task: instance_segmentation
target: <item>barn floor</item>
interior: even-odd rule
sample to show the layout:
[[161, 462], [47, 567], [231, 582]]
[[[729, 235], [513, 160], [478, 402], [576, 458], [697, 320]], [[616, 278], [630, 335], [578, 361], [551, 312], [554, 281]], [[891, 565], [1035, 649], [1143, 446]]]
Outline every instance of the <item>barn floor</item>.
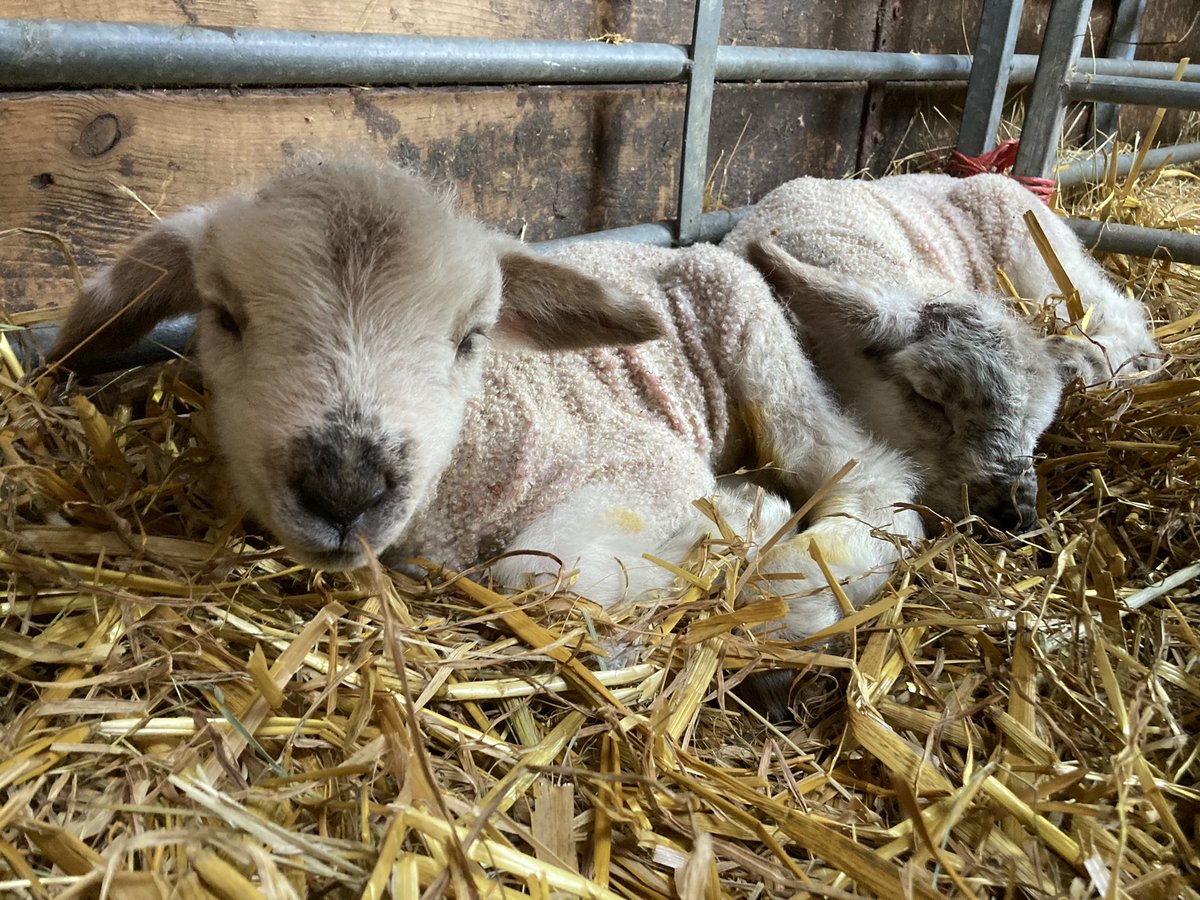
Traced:
[[[1200, 488], [1200, 269], [1112, 258], [1113, 267], [1150, 306], [1172, 359], [1167, 380], [1136, 388], [1072, 395], [1043, 447], [1044, 528], [998, 542], [950, 524], [907, 562], [878, 602], [842, 622], [834, 648], [816, 650], [757, 641], [736, 631], [749, 618], [775, 616], [771, 603], [731, 614], [729, 590], [746, 559], [736, 543], [698, 553], [678, 598], [630, 611], [621, 622], [568, 594], [501, 595], [436, 570], [423, 585], [379, 570], [334, 577], [293, 566], [264, 539], [223, 522], [205, 497], [202, 403], [183, 362], [84, 388], [21, 375], [10, 352], [2, 354], [0, 566], [7, 582], [0, 627], [0, 895], [20, 897], [384, 897], [503, 895], [625, 897], [1200, 897]], [[1123, 198], [1104, 188], [1066, 200], [1074, 208], [1110, 207], [1159, 227], [1200, 227], [1197, 176], [1164, 169]], [[800, 724], [771, 725], [744, 706], [732, 686], [766, 661], [803, 673]], [[637, 660], [621, 670], [596, 672], [585, 651], [620, 625], [645, 635]]]

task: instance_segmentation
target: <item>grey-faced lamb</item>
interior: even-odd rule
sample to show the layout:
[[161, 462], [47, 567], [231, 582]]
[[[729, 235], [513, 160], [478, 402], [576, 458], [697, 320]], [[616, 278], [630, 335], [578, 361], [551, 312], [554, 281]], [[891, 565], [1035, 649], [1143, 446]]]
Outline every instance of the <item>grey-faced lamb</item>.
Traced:
[[[360, 566], [372, 552], [394, 560], [419, 555], [454, 568], [476, 565], [503, 551], [540, 551], [579, 571], [576, 590], [603, 604], [670, 583], [671, 573], [640, 558], [648, 551], [675, 561], [712, 528], [691, 503], [713, 493], [735, 527], [747, 528], [755, 500], [745, 486], [720, 476], [769, 463], [759, 533], [767, 536], [850, 459], [859, 461], [813, 511], [804, 530], [778, 543], [758, 561], [763, 570], [792, 576], [774, 584], [790, 598], [789, 611], [773, 632], [784, 638], [810, 634], [836, 621], [841, 610], [810, 551], [815, 542], [854, 603], [875, 595], [898, 557], [897, 542], [876, 531], [914, 537], [921, 529], [915, 513], [893, 507], [914, 498], [909, 461], [871, 439], [837, 404], [814, 372], [766, 282], [751, 265], [712, 245], [677, 251], [618, 244], [572, 247], [554, 258], [541, 256], [463, 216], [416, 175], [359, 160], [301, 165], [260, 187], [163, 220], [87, 283], [62, 328], [52, 357], [129, 345], [167, 315], [198, 311], [197, 353], [208, 390], [212, 437], [232, 502], [268, 528], [303, 562], [332, 570]], [[559, 569], [548, 556], [510, 554], [493, 571], [505, 582]]]
[[[799, 178], [768, 193], [721, 244], [756, 263], [789, 308], [819, 372], [873, 435], [912, 457], [922, 474], [921, 502], [955, 520], [964, 514], [964, 485], [970, 511], [1002, 527], [1016, 529], [1034, 524], [1037, 484], [1032, 462], [1037, 440], [1054, 419], [1064, 387], [1077, 377], [1089, 385], [1150, 377], [1161, 356], [1150, 333], [1143, 307], [1117, 289], [1059, 216], [1019, 184], [998, 174], [959, 179], [938, 175], [908, 175], [863, 182]], [[998, 285], [997, 270], [1003, 270], [1022, 297], [1042, 302], [1060, 292], [1022, 217], [1032, 209], [1088, 309], [1084, 330], [1071, 326], [1065, 300], [1052, 302], [1059, 335], [1043, 337], [1014, 311]]]

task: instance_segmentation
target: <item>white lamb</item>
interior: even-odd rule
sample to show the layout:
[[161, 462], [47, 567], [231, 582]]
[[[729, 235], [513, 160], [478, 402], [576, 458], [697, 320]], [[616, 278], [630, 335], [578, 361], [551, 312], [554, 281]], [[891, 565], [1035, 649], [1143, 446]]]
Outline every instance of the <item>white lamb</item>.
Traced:
[[[809, 550], [815, 542], [855, 603], [875, 594], [898, 556], [897, 543], [874, 531], [913, 536], [921, 529], [916, 515], [892, 506], [913, 500], [909, 462], [871, 440], [825, 391], [760, 273], [733, 254], [709, 245], [678, 251], [619, 244], [581, 246], [544, 258], [460, 215], [416, 177], [389, 166], [341, 161], [305, 165], [271, 180], [254, 194], [233, 196], [163, 221], [88, 283], [61, 330], [53, 357], [131, 344], [163, 317], [198, 310], [198, 356], [208, 389], [212, 432], [232, 500], [273, 532], [300, 561], [340, 570], [364, 564], [368, 551], [399, 559], [416, 554], [460, 569], [507, 550], [543, 551], [579, 573], [576, 590], [603, 604], [671, 581], [669, 573], [640, 559], [647, 551], [676, 560], [711, 527], [691, 502], [716, 492], [730, 521], [744, 528], [752, 506], [746, 489], [718, 484], [718, 476], [769, 463], [765, 481], [795, 506], [853, 458], [859, 463], [812, 513], [806, 530], [779, 543], [759, 562], [764, 570], [795, 576], [777, 583], [791, 607], [774, 632], [784, 638], [808, 635], [836, 621], [841, 611]], [[494, 569], [503, 580], [559, 569], [555, 561], [533, 554], [509, 556]], [[768, 498], [760, 531], [767, 536], [790, 516], [789, 502]]]
[[[1037, 441], [1055, 416], [1064, 387], [1078, 376], [1089, 384], [1144, 377], [1160, 358], [1140, 303], [1123, 296], [1060, 218], [1012, 179], [987, 174], [960, 180], [942, 175], [908, 175], [869, 181], [838, 181], [801, 178], [777, 188], [762, 199], [721, 244], [755, 262], [790, 309], [819, 372], [874, 435], [911, 456], [922, 473], [921, 501], [951, 519], [963, 515], [964, 485], [970, 510], [1002, 527], [1023, 528], [1035, 522], [1037, 484], [1031, 461]], [[1015, 314], [999, 287], [997, 269], [1003, 270], [1023, 297], [1043, 302], [1060, 291], [1022, 219], [1032, 209], [1088, 310], [1085, 335], [1070, 326], [1065, 300], [1055, 302], [1056, 329], [1069, 335], [1044, 338]]]

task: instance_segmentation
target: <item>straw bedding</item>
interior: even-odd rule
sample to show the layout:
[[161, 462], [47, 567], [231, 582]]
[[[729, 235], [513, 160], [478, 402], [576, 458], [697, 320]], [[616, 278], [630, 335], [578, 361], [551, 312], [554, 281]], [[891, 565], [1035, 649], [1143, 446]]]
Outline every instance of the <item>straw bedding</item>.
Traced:
[[[619, 623], [565, 591], [501, 597], [483, 585], [434, 570], [422, 584], [378, 570], [335, 577], [296, 567], [263, 538], [224, 521], [207, 500], [203, 402], [183, 361], [81, 388], [21, 374], [5, 350], [0, 421], [3, 598], [0, 609], [0, 896], [51, 897], [633, 896], [638, 897], [1200, 897], [1200, 609], [1200, 453], [1200, 271], [1124, 258], [1107, 261], [1151, 307], [1173, 359], [1168, 380], [1131, 389], [1071, 397], [1044, 445], [1043, 529], [1019, 539], [996, 540], [950, 523], [902, 568], [879, 601], [838, 625], [839, 640], [816, 649], [752, 639], [737, 626], [779, 615], [769, 600], [732, 614], [729, 596], [746, 563], [736, 534], [698, 551], [676, 597], [623, 614], [645, 644], [626, 668], [600, 672], [589, 653]], [[1122, 199], [1110, 185], [1065, 200], [1070, 205], [1168, 228], [1200, 226], [1200, 190], [1193, 175], [1169, 170], [1153, 173]], [[750, 668], [769, 664], [802, 671], [799, 724], [769, 725], [744, 706], [735, 687]]]

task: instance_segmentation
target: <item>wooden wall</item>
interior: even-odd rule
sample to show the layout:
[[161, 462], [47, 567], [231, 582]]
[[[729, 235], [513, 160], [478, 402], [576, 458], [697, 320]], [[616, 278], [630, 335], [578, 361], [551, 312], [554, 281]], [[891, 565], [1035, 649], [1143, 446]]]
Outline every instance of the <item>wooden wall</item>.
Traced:
[[[456, 185], [465, 207], [501, 228], [534, 240], [665, 218], [672, 214], [677, 184], [684, 95], [682, 85], [610, 87], [443, 88], [101, 91], [0, 94], [0, 241], [0, 297], [10, 311], [68, 302], [74, 289], [62, 246], [38, 231], [59, 235], [85, 274], [111, 257], [116, 248], [151, 220], [235, 186], [255, 182], [298, 153], [349, 145], [423, 169], [430, 177]], [[953, 144], [963, 87], [808, 85], [718, 85], [709, 155], [724, 204], [738, 207], [797, 174], [839, 176], [861, 169], [881, 173], [893, 158]], [[640, 42], [688, 42], [693, 4], [656, 0], [361, 0], [352, 4], [333, 0], [56, 0], [39, 4], [39, 15], [55, 18], [518, 38], [587, 39], [614, 32]], [[966, 52], [973, 42], [980, 0], [905, 2], [898, 0], [814, 3], [803, 0], [726, 0], [722, 41], [749, 45]], [[1200, 37], [1188, 31], [1191, 0], [1152, 0], [1143, 57], [1174, 60], [1189, 50], [1200, 58]], [[1030, 1], [1020, 51], [1035, 52], [1048, 0]], [[29, 15], [22, 0], [0, 0], [0, 18]], [[1108, 7], [1098, 3], [1093, 26], [1102, 53]]]

